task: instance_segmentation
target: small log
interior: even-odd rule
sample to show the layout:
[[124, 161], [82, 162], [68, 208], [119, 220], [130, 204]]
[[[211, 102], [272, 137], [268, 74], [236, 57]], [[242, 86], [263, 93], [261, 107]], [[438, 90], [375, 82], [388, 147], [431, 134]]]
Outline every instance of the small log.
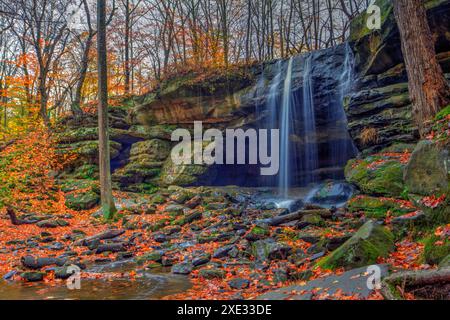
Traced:
[[287, 223], [298, 220], [300, 220], [306, 215], [312, 214], [316, 214], [321, 216], [328, 217], [330, 213], [330, 210], [326, 209], [317, 209], [313, 210], [302, 210], [289, 214], [275, 217], [268, 220], [267, 223], [271, 226], [278, 226], [282, 224]]
[[126, 251], [126, 245], [123, 243], [113, 243], [111, 244], [105, 244], [99, 245], [95, 252], [96, 254], [100, 254], [106, 252], [122, 252]]
[[8, 215], [10, 219], [12, 224], [15, 225], [33, 224], [37, 222], [38, 221], [24, 220], [17, 218], [16, 212], [12, 206], [8, 205], [7, 205], [6, 209], [7, 211], [7, 215]]
[[29, 269], [37, 270], [47, 266], [55, 265], [59, 266], [63, 266], [66, 262], [68, 260], [64, 259], [52, 258], [45, 257], [41, 258], [37, 258], [33, 256], [25, 256], [21, 258], [21, 262], [23, 266]]
[[396, 300], [401, 299], [402, 293], [398, 292], [398, 287], [402, 288], [402, 290], [409, 287], [421, 287], [430, 285], [441, 284], [445, 284], [450, 283], [450, 268], [447, 267], [442, 269], [434, 270], [409, 271], [405, 272], [401, 272], [387, 277], [383, 280], [382, 284], [381, 293], [385, 299], [390, 300]]
[[6, 149], [6, 148], [10, 146], [16, 142], [15, 138], [14, 140], [9, 141], [4, 144], [0, 146], [0, 152], [1, 152]]
[[125, 230], [119, 230], [111, 229], [99, 234], [98, 234], [88, 237], [85, 238], [80, 241], [81, 245], [86, 246], [87, 246], [94, 241], [99, 240], [97, 241], [113, 239], [125, 233]]

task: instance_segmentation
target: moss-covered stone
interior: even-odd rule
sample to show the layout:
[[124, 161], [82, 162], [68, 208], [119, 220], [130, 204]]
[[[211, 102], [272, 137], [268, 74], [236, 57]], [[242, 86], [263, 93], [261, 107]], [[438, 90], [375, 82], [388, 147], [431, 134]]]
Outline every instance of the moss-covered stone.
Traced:
[[148, 262], [161, 262], [163, 256], [161, 252], [157, 251], [152, 251], [154, 252], [150, 252], [143, 255], [135, 258], [135, 262], [140, 265], [144, 264]]
[[158, 139], [151, 139], [153, 140], [148, 140], [140, 142], [135, 143], [132, 147], [130, 152], [130, 156], [133, 157], [144, 154], [152, 158], [153, 162], [161, 161], [165, 161], [170, 154], [171, 146], [170, 142], [164, 140]]
[[66, 201], [65, 203], [67, 207], [73, 210], [81, 211], [82, 210], [88, 210], [93, 208], [99, 204], [100, 200], [100, 196], [96, 193], [92, 191], [87, 191], [89, 192], [80, 193], [76, 193], [70, 194], [66, 196]]
[[[79, 161], [84, 161], [90, 164], [94, 164], [98, 163], [99, 149], [99, 145], [98, 141], [83, 141], [60, 146], [57, 151], [64, 154], [67, 153], [74, 154], [78, 156]], [[110, 141], [110, 156], [112, 160], [118, 157], [123, 146], [119, 143], [114, 141]]]
[[355, 235], [354, 235], [341, 246], [319, 262], [318, 266], [325, 269], [334, 269], [342, 267], [349, 269], [375, 264], [379, 257], [385, 257], [394, 250], [394, 237], [390, 231], [372, 221], [369, 221], [361, 227]]
[[309, 215], [305, 215], [302, 219], [302, 221], [308, 223], [308, 224], [320, 227], [324, 227], [326, 224], [322, 217], [320, 215], [316, 214], [307, 214]]
[[[350, 160], [345, 169], [345, 174], [347, 181], [354, 184], [365, 193], [375, 195], [379, 195], [393, 197], [400, 197], [405, 189], [403, 182], [403, 175], [404, 165], [397, 161], [381, 156], [372, 156], [362, 160]], [[380, 164], [372, 165], [380, 160]]]
[[348, 207], [350, 212], [364, 212], [365, 216], [369, 218], [378, 219], [384, 219], [388, 211], [389, 211], [391, 215], [397, 217], [414, 211], [417, 209], [410, 207], [406, 207], [399, 203], [393, 199], [373, 197], [367, 196], [356, 196], [349, 202]]
[[410, 193], [424, 195], [440, 195], [447, 192], [450, 180], [450, 153], [448, 149], [439, 144], [428, 141], [420, 141], [412, 154], [409, 162], [405, 169], [404, 176], [405, 183]]

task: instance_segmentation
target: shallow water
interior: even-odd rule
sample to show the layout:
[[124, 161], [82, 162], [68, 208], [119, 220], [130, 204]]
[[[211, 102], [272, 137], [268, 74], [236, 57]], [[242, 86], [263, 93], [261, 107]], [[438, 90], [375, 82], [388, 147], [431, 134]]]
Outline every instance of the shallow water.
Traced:
[[[50, 284], [40, 283], [26, 283], [18, 281], [8, 281], [0, 280], [0, 300], [34, 300], [38, 299], [43, 300], [153, 300], [160, 299], [166, 296], [183, 292], [191, 288], [191, 284], [188, 277], [175, 275], [161, 270], [157, 272], [139, 272], [134, 280], [127, 277], [123, 278], [97, 279], [81, 279], [81, 286], [80, 290], [69, 290], [66, 285], [65, 281], [57, 282]], [[108, 272], [127, 272], [133, 270], [134, 265], [128, 261], [123, 262], [100, 265], [89, 268], [89, 272], [99, 273]]]

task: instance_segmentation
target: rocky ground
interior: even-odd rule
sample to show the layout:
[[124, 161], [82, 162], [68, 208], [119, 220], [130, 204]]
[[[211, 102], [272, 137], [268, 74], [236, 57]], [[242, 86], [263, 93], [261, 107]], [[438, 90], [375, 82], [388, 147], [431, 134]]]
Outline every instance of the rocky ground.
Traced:
[[[279, 209], [267, 199], [270, 190], [200, 187], [187, 188], [172, 186], [155, 190], [149, 194], [114, 192], [120, 212], [114, 222], [105, 223], [98, 210], [98, 188], [94, 179], [55, 179], [52, 155], [57, 156], [48, 139], [28, 138], [7, 148], [2, 154], [2, 170], [3, 192], [15, 200], [0, 220], [0, 270], [4, 281], [34, 283], [43, 281], [51, 285], [65, 285], [61, 282], [69, 276], [67, 266], [74, 264], [85, 270], [83, 278], [102, 280], [117, 278], [138, 281], [143, 272], [168, 272], [189, 277], [193, 288], [165, 298], [180, 299], [332, 299], [433, 298], [448, 299], [450, 242], [448, 178], [444, 174], [448, 164], [448, 116], [444, 113], [426, 141], [420, 142], [417, 146], [395, 145], [377, 154], [351, 161], [346, 168], [346, 178], [355, 188], [355, 196], [341, 209], [320, 204], [339, 202], [347, 184], [325, 183], [309, 199], [310, 203], [297, 202], [291, 211]], [[381, 290], [368, 290], [363, 284], [370, 273], [366, 266], [380, 264], [383, 277], [388, 275]], [[116, 272], [92, 272], [92, 267], [116, 261], [128, 261], [133, 268]], [[35, 150], [32, 156], [22, 150]]]

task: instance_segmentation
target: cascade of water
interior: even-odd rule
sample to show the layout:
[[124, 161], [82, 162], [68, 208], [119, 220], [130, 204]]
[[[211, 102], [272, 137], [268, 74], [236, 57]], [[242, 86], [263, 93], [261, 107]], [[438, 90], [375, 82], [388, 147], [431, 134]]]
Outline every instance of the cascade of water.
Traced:
[[266, 129], [275, 129], [278, 127], [277, 124], [278, 119], [277, 118], [277, 109], [279, 98], [278, 90], [280, 84], [282, 80], [282, 69], [281, 71], [282, 64], [281, 60], [276, 63], [275, 68], [275, 76], [270, 84], [268, 100], [267, 101], [267, 107], [269, 114], [266, 125]]
[[316, 171], [319, 167], [319, 159], [316, 132], [315, 104], [314, 101], [314, 86], [312, 74], [312, 61], [313, 55], [309, 54], [305, 61], [303, 79], [303, 95], [302, 118], [303, 125], [300, 129], [300, 136], [303, 140], [304, 146], [302, 152], [300, 167], [304, 173], [303, 184], [308, 184], [316, 181], [317, 179]]
[[287, 199], [290, 183], [290, 146], [291, 124], [292, 119], [291, 114], [292, 108], [291, 104], [292, 98], [292, 80], [293, 58], [290, 58], [287, 69], [284, 84], [283, 95], [281, 107], [281, 117], [279, 126], [281, 139], [280, 144], [280, 162], [279, 185], [279, 194]]
[[357, 154], [357, 150], [348, 132], [347, 127], [348, 127], [346, 114], [343, 105], [346, 94], [349, 92], [353, 79], [354, 59], [354, 55], [350, 45], [346, 42], [345, 49], [345, 58], [342, 73], [339, 82], [340, 89], [336, 105], [330, 104], [330, 107], [328, 121], [334, 125], [335, 131], [339, 133], [339, 138], [334, 141], [330, 141], [329, 146], [329, 154], [330, 162], [333, 166], [338, 168], [344, 166], [350, 158]]

